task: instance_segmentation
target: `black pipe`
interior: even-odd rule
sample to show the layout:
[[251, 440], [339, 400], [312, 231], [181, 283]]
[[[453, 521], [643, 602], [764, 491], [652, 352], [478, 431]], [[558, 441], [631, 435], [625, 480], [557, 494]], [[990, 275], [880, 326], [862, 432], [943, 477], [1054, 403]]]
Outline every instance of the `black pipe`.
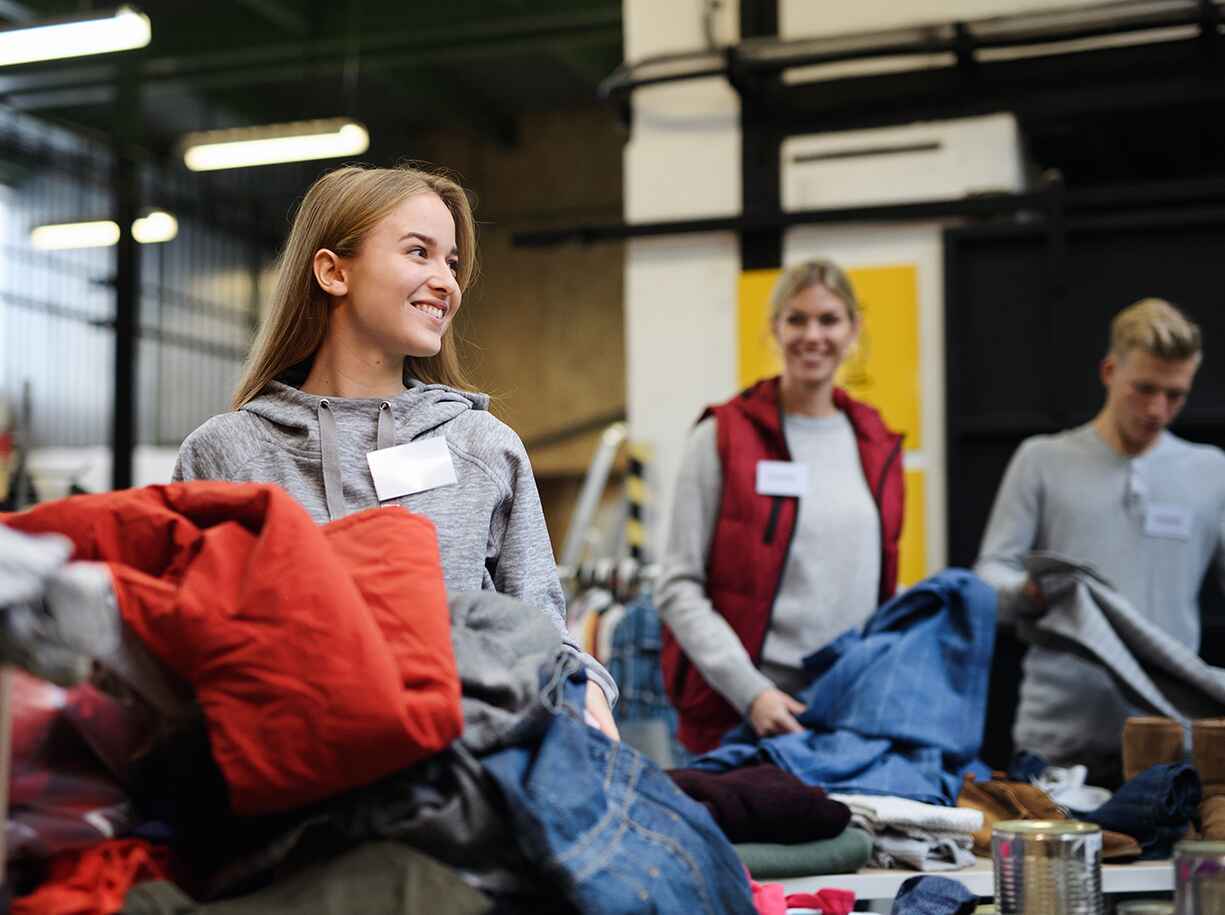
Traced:
[[112, 192], [114, 196], [114, 212], [121, 231], [116, 249], [112, 436], [112, 489], [129, 489], [133, 480], [133, 451], [136, 443], [138, 330], [140, 303], [140, 251], [132, 233], [132, 224], [139, 215], [140, 199], [139, 171], [131, 147], [139, 122], [140, 90], [134, 63], [130, 58], [121, 62], [113, 135]]
[[[624, 240], [635, 238], [708, 232], [739, 232], [786, 228], [795, 225], [829, 223], [926, 221], [945, 218], [1001, 216], [1026, 211], [1041, 212], [1049, 207], [1049, 190], [1017, 193], [993, 193], [963, 197], [903, 203], [803, 210], [756, 217], [733, 216], [632, 224], [591, 225], [513, 233], [512, 244], [521, 247], [546, 247], [570, 242], [591, 243]], [[1152, 182], [1060, 192], [1064, 195], [1063, 206], [1070, 212], [1118, 210], [1225, 199], [1225, 181], [1217, 178], [1166, 182]]]

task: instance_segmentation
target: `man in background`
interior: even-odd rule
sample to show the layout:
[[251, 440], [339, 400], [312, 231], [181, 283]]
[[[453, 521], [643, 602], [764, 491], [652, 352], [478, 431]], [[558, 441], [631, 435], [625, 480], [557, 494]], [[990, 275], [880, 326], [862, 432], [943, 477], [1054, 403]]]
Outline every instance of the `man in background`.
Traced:
[[[1225, 453], [1215, 447], [1190, 443], [1166, 431], [1185, 403], [1201, 360], [1200, 329], [1170, 303], [1150, 297], [1125, 308], [1112, 322], [1110, 348], [1099, 369], [1107, 400], [1097, 417], [1086, 425], [1054, 435], [1041, 435], [1025, 440], [1015, 454], [1000, 485], [975, 570], [998, 591], [1000, 623], [1011, 624], [1026, 601], [1044, 607], [1042, 592], [1024, 571], [1022, 560], [1032, 550], [1049, 550], [1093, 567], [1142, 615], [1194, 652], [1200, 643], [1199, 590], [1212, 563], [1225, 578], [1222, 522], [1225, 517]], [[1032, 645], [1025, 656], [1018, 712], [1013, 732], [1015, 748], [1037, 752], [1056, 765], [1086, 764], [1099, 784], [1119, 781], [1122, 726], [1129, 715], [1142, 713], [1127, 703], [1103, 668], [1072, 655]]]

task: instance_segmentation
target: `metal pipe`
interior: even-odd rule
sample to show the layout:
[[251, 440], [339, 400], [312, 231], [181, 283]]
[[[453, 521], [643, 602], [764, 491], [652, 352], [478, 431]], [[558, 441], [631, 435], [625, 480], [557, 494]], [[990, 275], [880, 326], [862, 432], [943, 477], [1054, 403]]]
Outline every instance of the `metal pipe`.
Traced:
[[595, 514], [618, 452], [628, 433], [628, 426], [623, 422], [618, 422], [609, 426], [603, 433], [598, 447], [587, 472], [570, 524], [560, 557], [559, 566], [564, 575], [567, 570], [574, 570], [581, 557], [587, 534]]

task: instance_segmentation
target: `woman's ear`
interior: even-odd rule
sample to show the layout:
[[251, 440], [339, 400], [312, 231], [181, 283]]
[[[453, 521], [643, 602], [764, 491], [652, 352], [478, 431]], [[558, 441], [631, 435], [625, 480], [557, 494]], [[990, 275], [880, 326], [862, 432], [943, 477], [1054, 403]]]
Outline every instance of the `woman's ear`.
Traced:
[[332, 296], [342, 296], [348, 293], [346, 272], [339, 256], [330, 250], [322, 247], [314, 255], [312, 266], [315, 279], [322, 290]]

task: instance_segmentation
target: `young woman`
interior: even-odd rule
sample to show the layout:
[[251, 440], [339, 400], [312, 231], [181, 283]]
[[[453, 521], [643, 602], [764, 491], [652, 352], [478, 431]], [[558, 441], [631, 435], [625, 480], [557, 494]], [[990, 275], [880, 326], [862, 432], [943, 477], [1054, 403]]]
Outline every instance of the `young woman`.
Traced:
[[[463, 188], [445, 176], [411, 168], [386, 169], [343, 167], [317, 180], [301, 203], [280, 260], [275, 294], [234, 396], [232, 412], [213, 417], [183, 441], [174, 478], [271, 482], [285, 487], [320, 524], [376, 505], [399, 504], [435, 523], [448, 593], [486, 588], [511, 595], [548, 612], [565, 637], [563, 597], [528, 456], [516, 434], [487, 411], [488, 397], [471, 391], [460, 369], [450, 327], [475, 272], [476, 242], [473, 217]], [[600, 728], [615, 738], [610, 707], [617, 689], [605, 669], [567, 640], [589, 671], [588, 713]]]
[[848, 628], [861, 625], [895, 590], [904, 493], [901, 438], [887, 429], [877, 412], [834, 386], [834, 377], [860, 332], [860, 309], [846, 275], [830, 261], [814, 260], [786, 270], [771, 296], [770, 330], [784, 357], [782, 375], [760, 382], [725, 403], [708, 409], [690, 436], [675, 491], [669, 536], [656, 595], [664, 630], [664, 680], [680, 718], [679, 738], [694, 753], [712, 748], [726, 730], [746, 718], [762, 736], [801, 730], [795, 716], [803, 707], [793, 696], [806, 682], [800, 661]]

